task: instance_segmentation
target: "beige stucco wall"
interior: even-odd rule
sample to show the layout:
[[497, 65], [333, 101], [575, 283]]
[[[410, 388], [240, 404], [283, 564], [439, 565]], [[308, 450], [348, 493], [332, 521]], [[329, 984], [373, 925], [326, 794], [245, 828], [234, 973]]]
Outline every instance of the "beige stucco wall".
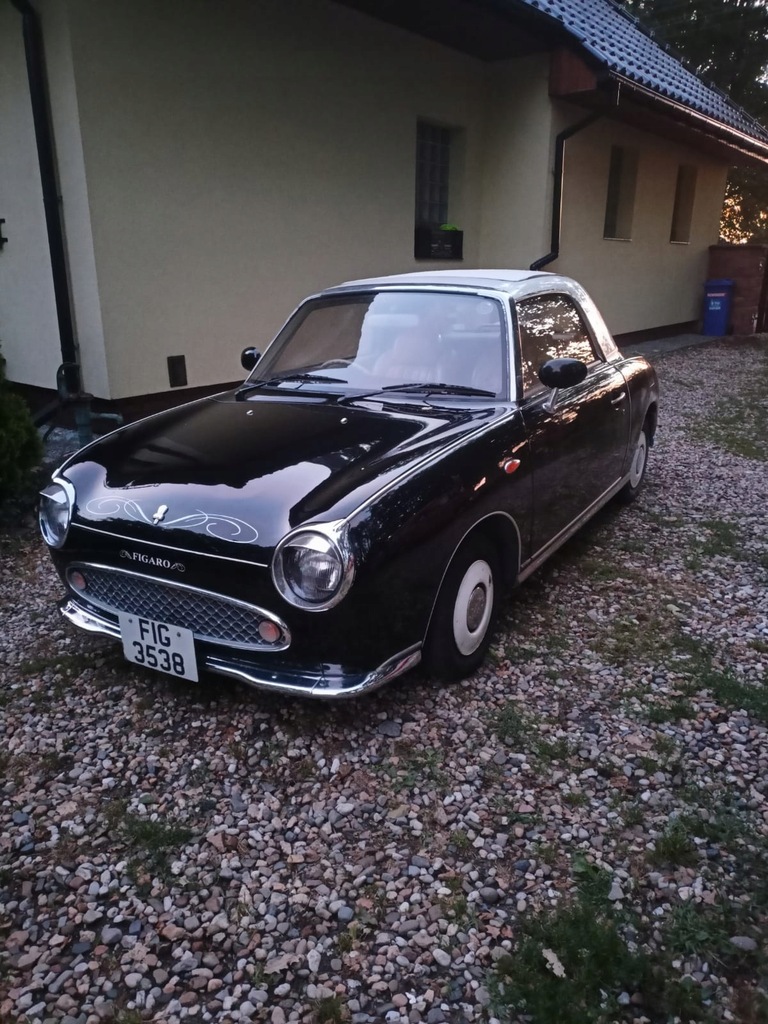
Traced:
[[55, 371], [61, 361], [58, 330], [36, 146], [25, 64], [20, 14], [8, 2], [0, 3], [0, 216], [6, 220], [2, 232], [9, 240], [0, 253], [0, 350], [6, 359], [9, 380], [44, 387], [55, 387]]
[[[584, 112], [549, 100], [546, 54], [491, 66], [324, 0], [65, 0], [41, 5], [75, 317], [86, 388], [100, 397], [115, 398], [168, 390], [167, 356], [185, 354], [190, 387], [240, 378], [239, 350], [266, 344], [298, 300], [309, 292], [351, 277], [423, 269], [431, 264], [413, 259], [415, 132], [419, 117], [459, 129], [453, 160], [449, 218], [465, 230], [465, 267], [525, 267], [549, 250], [555, 137], [558, 131], [584, 117]], [[698, 315], [707, 248], [716, 238], [726, 167], [606, 118], [567, 143], [561, 258], [549, 268], [576, 276], [590, 289], [615, 333], [692, 319]], [[38, 369], [59, 361], [33, 138], [17, 94], [10, 118], [0, 118], [0, 160], [13, 166], [0, 181], [20, 184], [13, 197], [20, 217], [28, 219], [22, 268], [0, 253], [0, 292], [13, 296], [0, 320], [20, 340], [15, 378], [53, 385]], [[632, 242], [602, 239], [610, 144], [636, 144], [642, 153]], [[700, 167], [691, 245], [672, 245], [668, 240], [678, 163]], [[19, 32], [0, 32], [4, 73], [17, 93], [25, 78]], [[12, 8], [0, 5], [0, 18], [18, 28]]]
[[[701, 317], [703, 290], [707, 269], [708, 246], [717, 242], [727, 168], [695, 151], [606, 119], [599, 121], [566, 143], [566, 169], [560, 258], [548, 268], [576, 277], [590, 291], [614, 334], [695, 320]], [[635, 147], [640, 153], [631, 241], [603, 239], [605, 209], [611, 144]], [[696, 165], [697, 177], [690, 243], [685, 244], [669, 242], [678, 168], [681, 163]]]
[[46, 64], [52, 120], [55, 125], [55, 145], [61, 204], [61, 214], [66, 246], [73, 326], [80, 359], [84, 391], [107, 398], [109, 389], [97, 270], [94, 253], [88, 190], [88, 173], [85, 166], [80, 129], [80, 122], [66, 4], [39, 4], [45, 47]]
[[418, 117], [463, 129], [450, 217], [464, 229], [466, 265], [476, 265], [480, 257], [480, 204], [487, 68], [483, 64], [324, 0], [163, 0], [69, 0], [69, 25], [111, 398], [168, 389], [166, 356], [186, 354], [190, 386], [239, 378], [239, 350], [267, 342], [295, 303], [308, 292], [349, 277], [420, 268], [413, 255], [415, 131]]
[[549, 251], [551, 216], [551, 172], [554, 142], [553, 113], [548, 94], [549, 58], [545, 53], [495, 65], [489, 69], [488, 117], [483, 172], [481, 258], [482, 266], [524, 268]]

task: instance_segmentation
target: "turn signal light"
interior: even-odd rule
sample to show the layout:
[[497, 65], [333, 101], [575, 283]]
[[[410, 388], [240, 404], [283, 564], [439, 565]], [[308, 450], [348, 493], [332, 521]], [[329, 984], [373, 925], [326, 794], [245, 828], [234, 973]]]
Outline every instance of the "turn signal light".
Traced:
[[70, 584], [75, 590], [84, 591], [87, 589], [87, 581], [84, 575], [80, 571], [74, 570], [69, 573], [69, 580]]
[[268, 643], [274, 643], [280, 639], [280, 630], [277, 625], [267, 620], [263, 620], [259, 625], [258, 630], [259, 634], [264, 641]]

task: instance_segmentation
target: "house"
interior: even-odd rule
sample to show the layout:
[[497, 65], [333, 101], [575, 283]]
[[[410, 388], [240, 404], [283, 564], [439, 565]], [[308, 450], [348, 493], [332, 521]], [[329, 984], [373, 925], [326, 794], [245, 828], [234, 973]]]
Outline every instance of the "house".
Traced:
[[[240, 350], [267, 344], [300, 297], [342, 279], [437, 267], [495, 267], [545, 267], [577, 277], [592, 293], [615, 333], [627, 333], [695, 321], [699, 317], [708, 246], [716, 240], [728, 166], [741, 162], [768, 163], [768, 132], [716, 90], [702, 83], [611, 0], [56, 0], [0, 0], [0, 342], [11, 380], [34, 388], [53, 389], [59, 364], [78, 364], [84, 390], [109, 401], [216, 385], [241, 379]], [[448, 222], [462, 234], [434, 230]]]

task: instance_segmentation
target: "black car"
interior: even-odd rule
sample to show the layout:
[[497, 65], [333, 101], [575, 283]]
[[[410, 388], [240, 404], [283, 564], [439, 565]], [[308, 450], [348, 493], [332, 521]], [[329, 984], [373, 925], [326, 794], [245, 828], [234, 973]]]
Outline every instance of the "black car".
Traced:
[[249, 377], [240, 387], [130, 424], [82, 449], [63, 464], [42, 494], [39, 524], [67, 592], [60, 609], [76, 626], [121, 639], [127, 659], [194, 681], [201, 670], [230, 676], [255, 686], [318, 697], [345, 697], [373, 689], [420, 663], [441, 679], [461, 678], [479, 667], [490, 642], [500, 591], [523, 580], [608, 500], [633, 500], [641, 486], [657, 423], [658, 387], [654, 369], [642, 358], [623, 359], [596, 308], [580, 286], [566, 277], [538, 272], [444, 270], [353, 282], [326, 290], [301, 304], [262, 356], [252, 348], [242, 354]]

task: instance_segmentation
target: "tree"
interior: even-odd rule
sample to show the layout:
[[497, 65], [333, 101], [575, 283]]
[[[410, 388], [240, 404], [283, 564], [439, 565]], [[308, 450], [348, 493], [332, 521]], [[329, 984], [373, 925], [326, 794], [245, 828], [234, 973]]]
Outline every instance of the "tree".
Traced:
[[[653, 32], [659, 42], [669, 44], [695, 74], [729, 95], [730, 99], [763, 124], [768, 121], [768, 4], [763, 0], [626, 0], [625, 7]], [[721, 227], [722, 238], [729, 241], [768, 240], [768, 171], [757, 167], [735, 167], [729, 175]]]

